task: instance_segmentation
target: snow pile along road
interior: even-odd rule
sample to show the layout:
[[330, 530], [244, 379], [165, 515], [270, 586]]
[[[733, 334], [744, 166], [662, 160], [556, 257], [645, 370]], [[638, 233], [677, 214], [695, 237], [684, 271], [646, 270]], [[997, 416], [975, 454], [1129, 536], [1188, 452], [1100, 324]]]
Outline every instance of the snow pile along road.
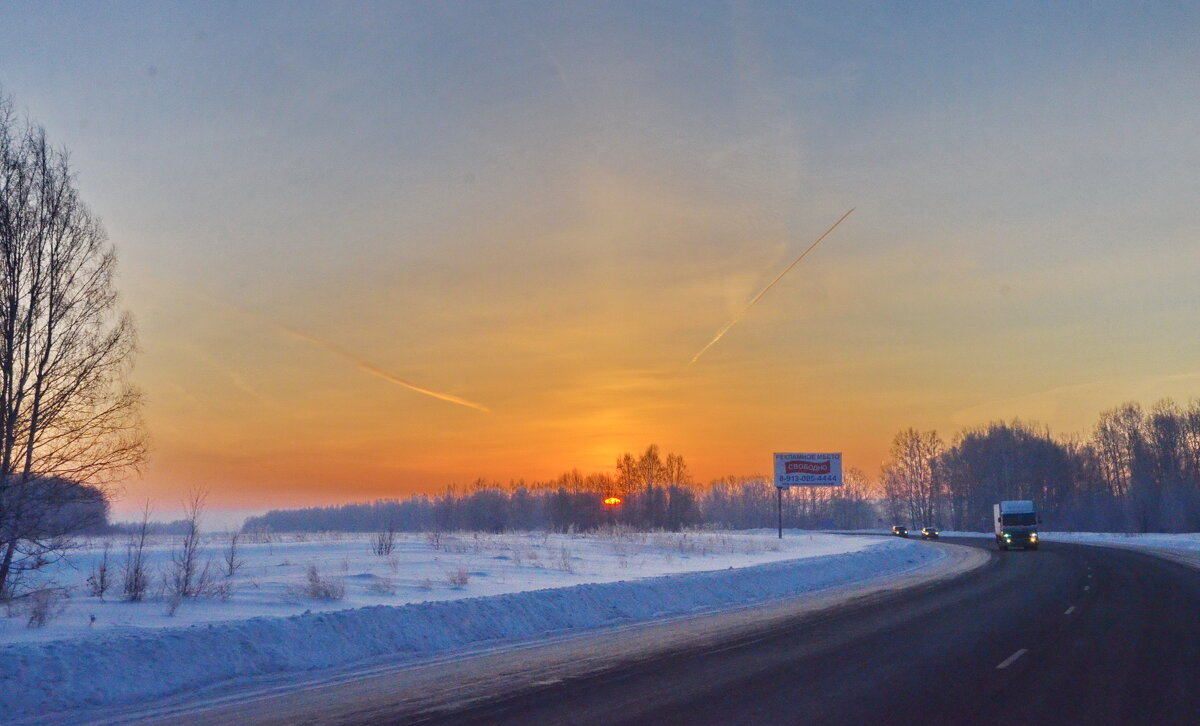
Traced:
[[912, 541], [887, 540], [853, 551], [739, 568], [501, 594], [492, 596], [273, 617], [150, 630], [114, 630], [92, 638], [0, 645], [0, 699], [8, 717], [54, 717], [56, 712], [88, 707], [126, 704], [174, 694], [233, 679], [334, 667], [380, 657], [403, 661], [487, 645], [517, 642], [548, 635], [760, 603], [848, 584], [903, 575], [943, 560], [947, 551]]
[[1140, 534], [1118, 533], [1062, 532], [1046, 532], [1042, 537], [1047, 541], [1056, 541], [1142, 550], [1195, 567], [1200, 567], [1200, 534], [1168, 534], [1154, 533]]

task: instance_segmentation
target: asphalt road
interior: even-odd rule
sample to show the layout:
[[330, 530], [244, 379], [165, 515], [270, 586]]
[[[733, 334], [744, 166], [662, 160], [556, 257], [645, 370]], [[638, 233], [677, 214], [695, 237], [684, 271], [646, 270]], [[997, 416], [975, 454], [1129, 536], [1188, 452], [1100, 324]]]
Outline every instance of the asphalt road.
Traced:
[[[561, 680], [549, 672], [510, 681], [504, 691], [455, 703], [420, 704], [401, 695], [403, 672], [376, 681], [365, 699], [346, 698], [353, 691], [329, 691], [299, 720], [293, 710], [287, 722], [354, 724], [845, 724], [919, 723], [934, 724], [1200, 724], [1200, 570], [1139, 552], [1044, 542], [1039, 552], [996, 552], [989, 563], [957, 579], [865, 600], [816, 615], [772, 619], [717, 640], [701, 637], [646, 657], [632, 657]], [[257, 719], [235, 707], [188, 718], [200, 722], [247, 724]], [[988, 540], [960, 540], [966, 546], [995, 548]], [[452, 665], [439, 678], [455, 678]]]

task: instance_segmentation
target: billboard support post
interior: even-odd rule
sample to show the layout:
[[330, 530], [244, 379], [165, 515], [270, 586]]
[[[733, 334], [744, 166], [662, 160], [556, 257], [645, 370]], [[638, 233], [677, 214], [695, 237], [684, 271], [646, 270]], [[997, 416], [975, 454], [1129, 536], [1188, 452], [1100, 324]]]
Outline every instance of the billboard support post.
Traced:
[[782, 540], [782, 495], [783, 487], [777, 487], [778, 517], [778, 538]]

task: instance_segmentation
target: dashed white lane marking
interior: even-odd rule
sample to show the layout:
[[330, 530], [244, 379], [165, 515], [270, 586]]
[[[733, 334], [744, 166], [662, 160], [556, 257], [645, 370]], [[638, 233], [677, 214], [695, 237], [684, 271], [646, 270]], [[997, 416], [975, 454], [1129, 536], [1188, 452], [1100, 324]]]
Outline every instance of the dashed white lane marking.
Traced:
[[1024, 648], [1018, 650], [998, 665], [996, 667], [997, 670], [1007, 668], [1014, 662], [1029, 651]]
[[1072, 605], [1065, 611], [1064, 615], [1069, 615], [1076, 610], [1076, 606]]
[[1085, 592], [1090, 590], [1090, 586], [1086, 586], [1083, 588]]

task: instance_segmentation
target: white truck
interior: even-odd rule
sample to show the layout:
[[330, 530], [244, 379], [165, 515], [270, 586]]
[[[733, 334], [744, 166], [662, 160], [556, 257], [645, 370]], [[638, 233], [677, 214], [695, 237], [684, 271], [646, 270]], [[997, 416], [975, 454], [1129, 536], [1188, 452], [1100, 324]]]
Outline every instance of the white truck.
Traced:
[[1040, 522], [1033, 500], [1011, 500], [995, 503], [993, 518], [997, 545], [1000, 550], [1005, 551], [1015, 548], [1037, 550], [1039, 543], [1037, 526]]

